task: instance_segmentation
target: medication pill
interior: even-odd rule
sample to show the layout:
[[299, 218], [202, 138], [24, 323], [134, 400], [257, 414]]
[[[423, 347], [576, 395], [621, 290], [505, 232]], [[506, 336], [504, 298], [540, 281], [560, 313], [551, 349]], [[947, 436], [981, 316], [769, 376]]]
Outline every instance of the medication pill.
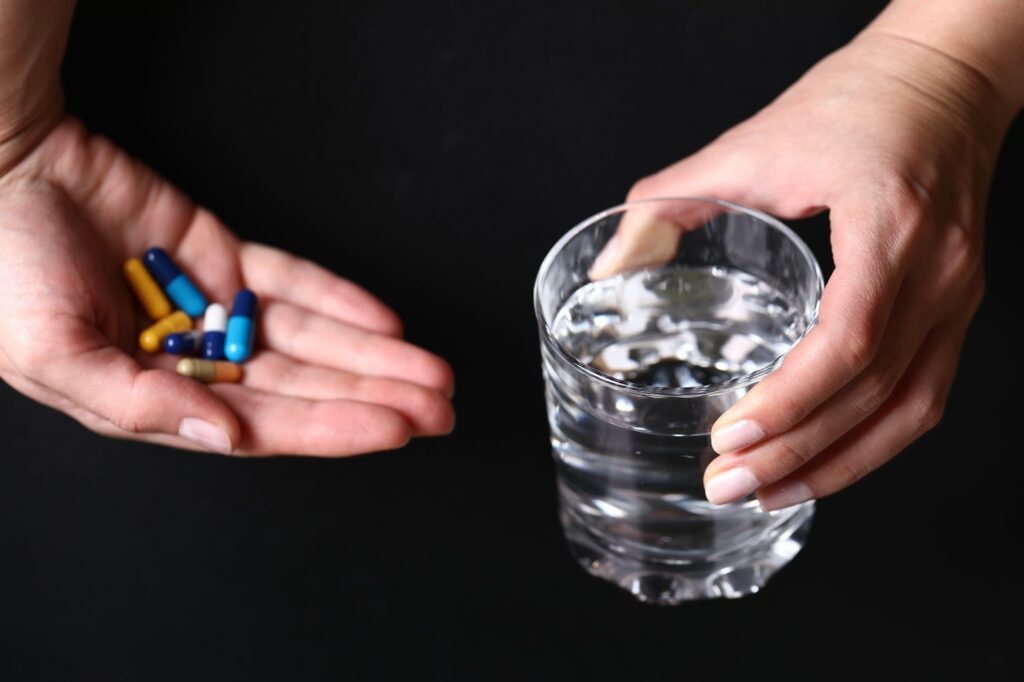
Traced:
[[225, 357], [224, 353], [227, 321], [227, 311], [223, 305], [214, 302], [207, 309], [204, 321], [204, 328], [201, 345], [201, 353], [203, 358], [209, 360], [223, 360]]
[[257, 305], [256, 295], [248, 289], [243, 289], [236, 294], [227, 326], [225, 349], [225, 355], [231, 362], [245, 362], [252, 354], [255, 329], [255, 320]]
[[207, 383], [220, 383], [224, 382], [235, 383], [241, 380], [242, 370], [240, 366], [234, 363], [219, 361], [211, 361], [199, 359], [182, 359], [177, 364], [176, 369], [179, 374]]
[[197, 351], [200, 345], [201, 333], [195, 330], [184, 332], [171, 334], [164, 338], [163, 343], [164, 350], [168, 353], [178, 355], [187, 355], [192, 354]]
[[138, 300], [153, 320], [159, 320], [171, 314], [173, 310], [170, 303], [160, 287], [139, 259], [130, 259], [124, 263], [123, 272]]
[[180, 270], [163, 249], [159, 248], [151, 248], [145, 254], [144, 258], [145, 266], [175, 304], [182, 310], [192, 317], [198, 317], [202, 315], [208, 305], [206, 299], [188, 277]]
[[140, 334], [140, 345], [144, 351], [153, 353], [160, 350], [162, 342], [168, 335], [192, 330], [192, 322], [188, 315], [181, 311], [177, 311], [168, 316], [163, 318]]

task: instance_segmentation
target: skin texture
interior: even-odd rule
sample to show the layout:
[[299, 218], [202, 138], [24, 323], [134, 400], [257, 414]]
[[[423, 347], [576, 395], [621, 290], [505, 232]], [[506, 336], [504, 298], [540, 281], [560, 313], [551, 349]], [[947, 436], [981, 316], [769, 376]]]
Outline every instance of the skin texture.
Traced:
[[[74, 4], [68, 0], [2, 0], [0, 9], [0, 273], [0, 377], [30, 397], [62, 410], [101, 434], [242, 454], [342, 455], [398, 447], [413, 435], [440, 434], [451, 429], [451, 370], [441, 359], [398, 339], [398, 317], [370, 294], [322, 269], [269, 247], [242, 242], [213, 217], [108, 141], [91, 135], [61, 109], [58, 73]], [[794, 218], [829, 209], [836, 270], [823, 295], [820, 324], [787, 358], [784, 365], [715, 423], [712, 443], [722, 454], [706, 471], [709, 498], [721, 503], [757, 490], [763, 506], [773, 508], [832, 493], [877, 467], [939, 421], [967, 327], [983, 293], [981, 214], [1001, 138], [1024, 100], [1024, 14], [1015, 0], [897, 0], [854, 42], [825, 59], [763, 111], [694, 155], [636, 184], [629, 198], [709, 194]], [[135, 336], [145, 324], [119, 273], [122, 262], [153, 245], [164, 246], [215, 300], [227, 300], [243, 284], [261, 296], [261, 352], [247, 365], [243, 385], [204, 387], [172, 373], [172, 359], [137, 354]], [[595, 277], [653, 262], [671, 252], [679, 231], [661, 218], [624, 225], [616, 246], [595, 268]], [[722, 473], [732, 473], [730, 489], [713, 482]], [[745, 424], [746, 439], [738, 446], [736, 424]]]
[[[106, 139], [88, 133], [75, 119], [63, 118], [0, 179], [0, 377], [23, 394], [66, 413], [97, 433], [176, 446], [244, 455], [294, 454], [340, 456], [401, 447], [413, 436], [446, 434], [453, 428], [453, 372], [443, 360], [400, 339], [401, 323], [397, 315], [365, 290], [309, 262], [270, 247], [241, 241], [214, 217]], [[227, 301], [244, 285], [261, 297], [257, 354], [246, 365], [242, 384], [206, 386], [174, 373], [175, 357], [143, 353], [137, 348], [139, 331], [151, 324], [121, 276], [122, 263], [153, 245], [164, 246], [212, 300]]]
[[[835, 270], [824, 292], [819, 325], [788, 355], [782, 366], [715, 422], [711, 444], [720, 454], [706, 470], [704, 483], [711, 501], [724, 504], [756, 491], [764, 509], [774, 509], [837, 492], [884, 463], [940, 421], [967, 328], [983, 294], [983, 210], [1000, 143], [1020, 104], [1015, 91], [960, 57], [899, 34], [890, 16], [886, 15], [847, 46], [824, 59], [768, 107], [686, 159], [636, 183], [629, 200], [668, 196], [715, 196], [793, 219], [829, 210]], [[672, 253], [683, 225], [673, 231], [657, 220], [623, 223], [612, 247], [597, 262], [591, 276], [600, 277], [651, 263], [651, 254]]]
[[[63, 111], [59, 71], [75, 2], [68, 0], [1, 0], [0, 9], [0, 251], [0, 378], [25, 395], [70, 415], [97, 433], [181, 447], [242, 455], [287, 454], [341, 456], [402, 447], [411, 437], [447, 434], [454, 427], [452, 370], [441, 358], [401, 340], [401, 322], [395, 313], [365, 290], [309, 262], [270, 247], [241, 241], [212, 215], [106, 139], [91, 134]], [[124, 262], [153, 246], [163, 246], [213, 301], [228, 302], [242, 286], [255, 290], [261, 301], [256, 355], [245, 366], [242, 384], [206, 386], [174, 373], [175, 357], [142, 353], [137, 346], [139, 332], [151, 324], [120, 275]]]

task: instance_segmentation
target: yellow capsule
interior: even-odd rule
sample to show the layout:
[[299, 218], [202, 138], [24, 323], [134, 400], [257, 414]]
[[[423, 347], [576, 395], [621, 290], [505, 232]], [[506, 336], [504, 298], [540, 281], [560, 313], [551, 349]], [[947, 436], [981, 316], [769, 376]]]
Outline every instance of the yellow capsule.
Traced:
[[143, 350], [153, 353], [159, 351], [165, 337], [173, 333], [185, 332], [192, 329], [192, 320], [183, 311], [177, 311], [161, 319], [143, 332], [140, 336], [139, 343]]
[[169, 301], [161, 288], [143, 264], [139, 259], [130, 259], [124, 263], [123, 272], [137, 298], [152, 319], [159, 320], [171, 314], [173, 310]]
[[177, 364], [177, 372], [182, 375], [193, 378], [206, 383], [238, 383], [242, 377], [242, 369], [238, 364], [222, 361], [213, 361], [197, 359], [182, 359]]

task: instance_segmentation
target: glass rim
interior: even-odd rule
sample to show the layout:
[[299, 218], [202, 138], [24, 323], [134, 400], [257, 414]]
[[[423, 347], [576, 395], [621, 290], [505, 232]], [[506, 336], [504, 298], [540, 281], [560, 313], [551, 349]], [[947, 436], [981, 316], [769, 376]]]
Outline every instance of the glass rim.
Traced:
[[[551, 248], [542, 262], [534, 284], [534, 310], [544, 338], [574, 369], [590, 378], [615, 389], [635, 395], [673, 397], [697, 397], [712, 396], [748, 386], [761, 380], [777, 368], [792, 349], [805, 338], [818, 322], [821, 298], [824, 287], [824, 278], [818, 261], [808, 246], [793, 230], [778, 219], [764, 212], [728, 201], [711, 197], [691, 196], [670, 196], [630, 201], [606, 209], [583, 220], [563, 235]], [[664, 202], [677, 202], [682, 201], [698, 202], [717, 205], [750, 216], [767, 224], [781, 233], [795, 245], [803, 257], [811, 264], [816, 292], [815, 302], [804, 330], [789, 348], [771, 362], [751, 372], [719, 384], [689, 387], [657, 387], [618, 379], [595, 369], [581, 361], [554, 335], [544, 314], [541, 299], [541, 286], [555, 259], [573, 239], [588, 228], [611, 215], [624, 212], [637, 205]]]

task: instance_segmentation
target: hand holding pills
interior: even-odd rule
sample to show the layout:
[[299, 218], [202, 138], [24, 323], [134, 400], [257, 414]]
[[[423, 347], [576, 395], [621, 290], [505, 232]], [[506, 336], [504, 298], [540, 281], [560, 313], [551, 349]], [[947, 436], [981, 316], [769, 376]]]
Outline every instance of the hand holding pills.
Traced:
[[[124, 273], [140, 304], [157, 321], [140, 335], [140, 349], [153, 353], [161, 349], [173, 355], [189, 355], [199, 351], [201, 343], [204, 361], [181, 360], [177, 366], [178, 373], [209, 383], [241, 381], [242, 369], [233, 362], [244, 362], [251, 357], [255, 334], [256, 294], [244, 288], [236, 296], [227, 337], [224, 332], [224, 307], [217, 303], [207, 306], [206, 299], [163, 249], [155, 247], [146, 251], [145, 264], [140, 271], [137, 258], [125, 262]], [[205, 333], [192, 329], [193, 322], [188, 311], [195, 315], [206, 310]], [[183, 310], [164, 315], [171, 307], [164, 292]], [[220, 361], [227, 354], [233, 363]], [[231, 343], [225, 351], [229, 338]]]
[[294, 454], [340, 456], [401, 447], [410, 437], [446, 434], [453, 426], [451, 368], [440, 358], [402, 340], [399, 317], [368, 292], [314, 264], [271, 247], [241, 241], [210, 214], [105, 139], [90, 135], [76, 120], [64, 119], [0, 178], [0, 372], [2, 379], [29, 397], [64, 412], [100, 434], [189, 448], [244, 455]]

